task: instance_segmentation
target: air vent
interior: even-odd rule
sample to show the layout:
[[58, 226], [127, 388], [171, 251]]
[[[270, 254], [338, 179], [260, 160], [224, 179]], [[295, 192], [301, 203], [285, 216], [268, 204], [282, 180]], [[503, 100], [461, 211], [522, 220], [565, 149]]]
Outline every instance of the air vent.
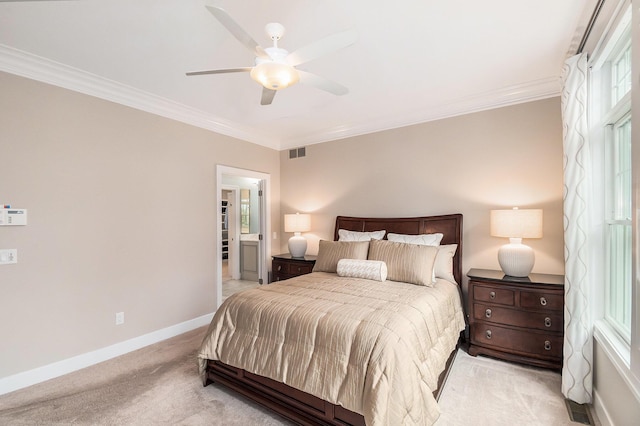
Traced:
[[291, 149], [289, 151], [289, 158], [292, 159], [296, 158], [305, 157], [306, 155], [306, 147], [299, 147], [301, 148]]
[[587, 404], [579, 404], [571, 400], [565, 399], [565, 401], [569, 414], [571, 421], [576, 423], [580, 423], [593, 426], [595, 423], [592, 416]]

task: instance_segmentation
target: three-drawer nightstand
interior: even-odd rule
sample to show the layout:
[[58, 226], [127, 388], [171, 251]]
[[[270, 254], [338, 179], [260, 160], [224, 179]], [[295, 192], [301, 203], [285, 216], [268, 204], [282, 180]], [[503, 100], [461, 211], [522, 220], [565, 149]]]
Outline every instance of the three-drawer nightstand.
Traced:
[[564, 304], [564, 275], [532, 274], [524, 278], [507, 276], [501, 271], [478, 269], [471, 269], [467, 274], [469, 281], [468, 287], [470, 339], [469, 354], [474, 356], [480, 354], [546, 368], [561, 369], [563, 356]]
[[284, 280], [301, 275], [311, 273], [316, 262], [317, 256], [307, 255], [302, 258], [295, 258], [288, 254], [283, 254], [272, 256], [272, 282]]

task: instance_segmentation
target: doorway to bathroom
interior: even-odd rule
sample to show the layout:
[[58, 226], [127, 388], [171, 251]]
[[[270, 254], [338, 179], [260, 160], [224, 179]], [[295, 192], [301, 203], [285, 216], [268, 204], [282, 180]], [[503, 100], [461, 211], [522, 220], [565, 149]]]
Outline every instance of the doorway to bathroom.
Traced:
[[269, 234], [270, 213], [267, 209], [270, 183], [269, 175], [264, 173], [218, 165], [217, 170], [217, 201], [219, 206], [218, 213], [218, 238], [216, 294], [217, 306], [232, 293], [257, 286], [268, 281], [267, 262], [266, 256], [270, 251], [270, 243], [265, 236]]

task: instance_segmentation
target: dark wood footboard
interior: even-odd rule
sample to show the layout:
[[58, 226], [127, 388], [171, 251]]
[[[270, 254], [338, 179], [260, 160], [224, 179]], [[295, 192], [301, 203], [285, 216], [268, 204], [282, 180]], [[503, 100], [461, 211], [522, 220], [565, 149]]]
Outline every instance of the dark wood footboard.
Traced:
[[[346, 409], [342, 406], [336, 405], [277, 381], [251, 373], [242, 369], [230, 366], [218, 361], [208, 360], [204, 387], [213, 382], [219, 383], [235, 391], [292, 421], [301, 425], [318, 425], [365, 426], [365, 421], [362, 415]], [[438, 399], [455, 357], [458, 347], [450, 355], [445, 369], [440, 375], [438, 381], [438, 387], [433, 393], [434, 397]]]
[[219, 383], [237, 392], [292, 421], [301, 425], [365, 425], [363, 416], [282, 383], [265, 377], [253, 374], [244, 370], [233, 367], [217, 361], [208, 360], [205, 386], [212, 382]]

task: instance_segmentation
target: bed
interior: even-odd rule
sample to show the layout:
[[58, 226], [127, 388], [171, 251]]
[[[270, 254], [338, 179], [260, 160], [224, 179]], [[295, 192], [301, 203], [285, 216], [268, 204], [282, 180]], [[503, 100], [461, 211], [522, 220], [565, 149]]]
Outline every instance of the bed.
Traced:
[[[460, 286], [462, 275], [462, 214], [408, 218], [364, 218], [340, 216], [336, 218], [334, 240], [339, 241], [339, 230], [358, 234], [384, 230], [384, 240], [370, 242], [367, 254], [396, 253], [396, 248], [419, 250], [432, 258], [431, 269], [433, 276], [420, 285], [394, 280], [356, 278], [348, 273], [341, 275], [332, 270], [314, 269], [313, 273], [235, 294], [226, 300], [215, 314], [198, 354], [200, 371], [204, 385], [215, 382], [234, 390], [298, 424], [309, 425], [334, 425], [433, 424], [439, 415], [436, 399], [456, 352], [465, 324]], [[386, 241], [390, 233], [407, 236], [442, 233], [439, 247], [427, 247]], [[350, 249], [364, 243], [322, 242], [316, 267], [326, 264], [327, 254], [338, 245]], [[435, 276], [442, 249], [451, 246], [447, 279]], [[369, 259], [364, 262], [369, 266], [389, 266], [389, 278], [399, 277], [395, 261], [385, 257], [387, 263]]]

